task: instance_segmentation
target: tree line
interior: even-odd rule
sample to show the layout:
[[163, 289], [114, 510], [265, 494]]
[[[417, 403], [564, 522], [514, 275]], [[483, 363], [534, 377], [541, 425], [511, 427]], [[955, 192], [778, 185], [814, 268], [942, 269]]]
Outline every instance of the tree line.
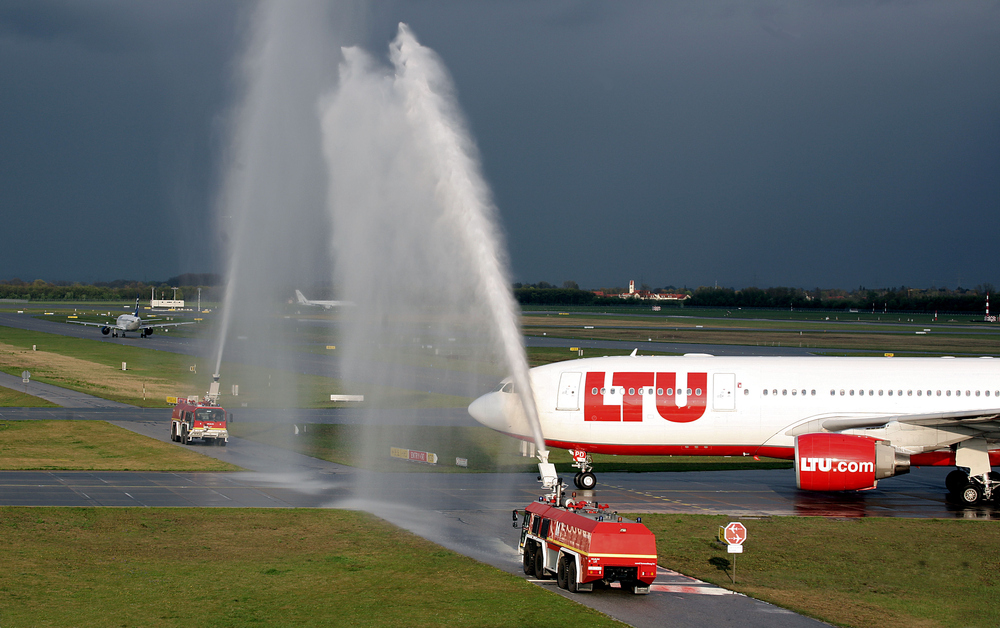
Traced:
[[[904, 287], [884, 289], [869, 289], [862, 287], [852, 291], [836, 289], [820, 289], [808, 290], [784, 287], [760, 288], [753, 287], [740, 289], [717, 287], [700, 287], [693, 290], [668, 287], [665, 291], [691, 295], [683, 302], [634, 299], [625, 299], [615, 296], [598, 296], [591, 291], [555, 286], [541, 282], [547, 286], [514, 284], [514, 295], [521, 305], [590, 305], [594, 306], [629, 305], [648, 307], [658, 305], [664, 308], [700, 307], [737, 308], [851, 310], [881, 312], [886, 311], [984, 313], [987, 295], [994, 290], [990, 284], [978, 286], [974, 289], [917, 289]], [[628, 291], [619, 289], [602, 290], [606, 294], [619, 294]], [[1000, 313], [1000, 299], [995, 299], [994, 308]]]
[[130, 280], [119, 280], [89, 284], [84, 284], [77, 282], [49, 282], [39, 279], [29, 283], [16, 278], [0, 282], [0, 299], [39, 301], [127, 301], [137, 298], [148, 299], [152, 289], [156, 291], [156, 298], [174, 299], [173, 288], [177, 288], [176, 299], [196, 299], [200, 287], [202, 301], [219, 301], [222, 297], [223, 288], [221, 278], [214, 274], [187, 274], [171, 278], [163, 282], [149, 282]]

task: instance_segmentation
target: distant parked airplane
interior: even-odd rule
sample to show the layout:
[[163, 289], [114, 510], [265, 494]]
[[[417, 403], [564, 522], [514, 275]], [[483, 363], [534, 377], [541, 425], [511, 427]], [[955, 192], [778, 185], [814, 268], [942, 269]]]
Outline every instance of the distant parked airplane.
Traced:
[[355, 305], [354, 303], [349, 301], [319, 300], [308, 300], [299, 290], [295, 290], [298, 305], [319, 306], [328, 309], [336, 307], [349, 306]]
[[102, 334], [107, 335], [111, 333], [113, 337], [118, 337], [119, 333], [125, 338], [125, 332], [139, 332], [141, 337], [149, 336], [153, 334], [154, 328], [176, 326], [190, 324], [195, 324], [192, 322], [145, 324], [138, 315], [139, 311], [139, 298], [137, 298], [134, 313], [130, 314], [123, 314], [119, 316], [114, 324], [110, 323], [96, 323], [77, 321], [69, 321], [67, 322], [84, 325], [100, 327]]

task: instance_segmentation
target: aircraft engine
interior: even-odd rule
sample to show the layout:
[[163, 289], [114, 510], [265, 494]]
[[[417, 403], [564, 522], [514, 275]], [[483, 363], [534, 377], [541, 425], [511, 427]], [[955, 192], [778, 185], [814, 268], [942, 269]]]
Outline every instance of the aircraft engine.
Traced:
[[152, 328], [145, 328], [144, 330], [145, 334], [147, 337], [153, 335], [154, 329]]
[[101, 328], [101, 333], [104, 335], [108, 335], [111, 331], [110, 327], [106, 326], [105, 326]]
[[887, 441], [871, 437], [829, 433], [814, 433], [797, 436], [795, 440], [795, 458], [797, 487], [807, 490], [828, 491], [859, 490], [874, 488], [878, 479], [908, 473], [910, 466], [909, 455], [897, 452]]

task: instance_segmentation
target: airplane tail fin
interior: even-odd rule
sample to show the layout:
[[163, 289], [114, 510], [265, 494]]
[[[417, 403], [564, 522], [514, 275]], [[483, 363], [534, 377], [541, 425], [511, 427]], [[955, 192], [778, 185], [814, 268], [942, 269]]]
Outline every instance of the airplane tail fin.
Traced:
[[308, 304], [308, 301], [300, 291], [296, 289], [295, 292], [298, 304]]
[[135, 309], [134, 311], [134, 315], [137, 316], [139, 315], [140, 299], [137, 295]]

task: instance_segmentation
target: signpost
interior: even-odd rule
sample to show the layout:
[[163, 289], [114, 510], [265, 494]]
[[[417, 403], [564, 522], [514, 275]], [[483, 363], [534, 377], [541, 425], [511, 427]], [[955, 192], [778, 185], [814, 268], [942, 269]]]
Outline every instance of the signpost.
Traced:
[[745, 526], [740, 522], [732, 522], [724, 527], [720, 526], [719, 537], [721, 541], [727, 544], [727, 550], [729, 554], [733, 554], [733, 583], [736, 583], [735, 572], [736, 574], [736, 554], [744, 553], [742, 545], [747, 537], [747, 531]]

